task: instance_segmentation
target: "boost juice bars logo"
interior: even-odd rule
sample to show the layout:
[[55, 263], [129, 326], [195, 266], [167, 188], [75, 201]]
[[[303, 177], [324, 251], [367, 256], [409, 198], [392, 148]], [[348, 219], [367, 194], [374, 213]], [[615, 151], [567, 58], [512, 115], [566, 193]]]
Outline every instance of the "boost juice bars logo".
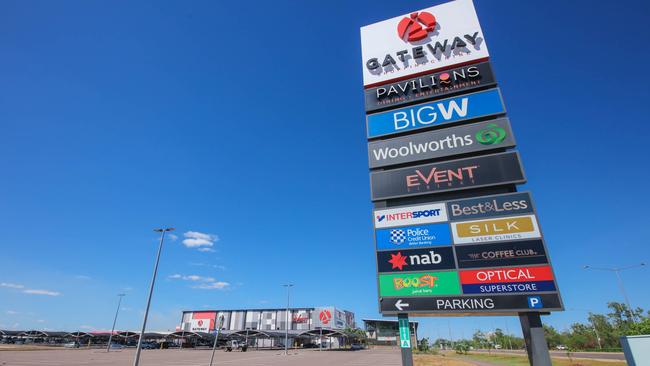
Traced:
[[380, 296], [420, 296], [449, 295], [460, 294], [460, 285], [457, 272], [453, 271], [447, 272], [424, 272], [404, 274], [380, 274]]

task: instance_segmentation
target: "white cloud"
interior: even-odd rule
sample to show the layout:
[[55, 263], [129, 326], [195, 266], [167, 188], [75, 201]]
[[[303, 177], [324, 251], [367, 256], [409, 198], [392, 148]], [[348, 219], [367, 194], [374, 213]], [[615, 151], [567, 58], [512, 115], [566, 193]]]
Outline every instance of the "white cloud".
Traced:
[[215, 250], [211, 248], [207, 247], [201, 247], [197, 249], [198, 251], [203, 252], [215, 252]]
[[84, 275], [76, 275], [75, 277], [76, 279], [85, 280], [90, 280], [91, 278], [90, 276]]
[[19, 314], [19, 312], [11, 310], [7, 310], [5, 313], [8, 315], [15, 315]]
[[169, 239], [173, 240], [171, 241], [176, 241], [178, 238], [178, 236], [173, 234], [167, 234]]
[[47, 322], [46, 321], [42, 319], [38, 319], [37, 321], [36, 319], [36, 322], [41, 323]]
[[21, 284], [8, 283], [2, 282], [1, 284], [0, 282], [0, 287], [16, 289], [20, 289], [22, 293], [36, 295], [59, 296], [62, 294], [59, 292], [47, 290], [37, 289], [30, 289]]
[[204, 283], [194, 286], [192, 286], [192, 288], [199, 289], [209, 289], [207, 290], [217, 289], [221, 290], [226, 288], [230, 286], [230, 283], [221, 281], [216, 281], [214, 282]]
[[210, 234], [193, 231], [188, 231], [183, 234], [185, 238], [182, 242], [186, 247], [191, 248], [196, 248], [202, 251], [212, 251], [211, 248], [219, 239], [217, 235]]
[[230, 286], [230, 283], [222, 281], [217, 281], [215, 278], [207, 276], [191, 275], [187, 275], [175, 274], [168, 277], [168, 278], [173, 279], [178, 279], [191, 282], [198, 283], [191, 286], [191, 288], [200, 289], [224, 289]]
[[26, 289], [21, 292], [28, 294], [38, 295], [55, 296], [60, 296], [61, 294], [60, 292], [38, 289]]

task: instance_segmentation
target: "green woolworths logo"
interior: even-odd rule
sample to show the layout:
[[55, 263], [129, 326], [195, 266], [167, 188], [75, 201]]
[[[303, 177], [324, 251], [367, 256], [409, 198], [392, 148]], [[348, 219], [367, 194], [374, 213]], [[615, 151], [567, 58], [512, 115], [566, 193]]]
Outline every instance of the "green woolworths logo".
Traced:
[[504, 129], [493, 123], [491, 123], [486, 126], [486, 128], [476, 133], [475, 137], [480, 144], [487, 145], [492, 145], [501, 143], [505, 139], [506, 135], [506, 131]]

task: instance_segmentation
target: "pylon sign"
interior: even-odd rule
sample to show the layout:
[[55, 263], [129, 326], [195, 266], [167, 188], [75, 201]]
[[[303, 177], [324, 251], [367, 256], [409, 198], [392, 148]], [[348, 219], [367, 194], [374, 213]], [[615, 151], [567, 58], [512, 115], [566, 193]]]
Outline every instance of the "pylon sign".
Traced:
[[[531, 196], [528, 192], [517, 192], [517, 186], [527, 181], [513, 135], [517, 121], [508, 120], [503, 96], [491, 68], [485, 40], [472, 0], [457, 0], [405, 14], [361, 28], [364, 86], [371, 196], [373, 211], [379, 309], [383, 315], [513, 315], [523, 312], [544, 312], [564, 310], [559, 289]], [[404, 348], [411, 347], [408, 320], [400, 318], [400, 345]]]

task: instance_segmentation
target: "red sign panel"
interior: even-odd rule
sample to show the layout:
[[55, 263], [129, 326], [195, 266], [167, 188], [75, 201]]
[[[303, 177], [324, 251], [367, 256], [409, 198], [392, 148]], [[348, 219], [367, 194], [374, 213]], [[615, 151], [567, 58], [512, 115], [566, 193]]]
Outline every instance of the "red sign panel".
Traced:
[[505, 283], [518, 282], [529, 282], [553, 280], [553, 275], [550, 266], [541, 266], [537, 267], [517, 267], [492, 269], [460, 271], [461, 284]]

